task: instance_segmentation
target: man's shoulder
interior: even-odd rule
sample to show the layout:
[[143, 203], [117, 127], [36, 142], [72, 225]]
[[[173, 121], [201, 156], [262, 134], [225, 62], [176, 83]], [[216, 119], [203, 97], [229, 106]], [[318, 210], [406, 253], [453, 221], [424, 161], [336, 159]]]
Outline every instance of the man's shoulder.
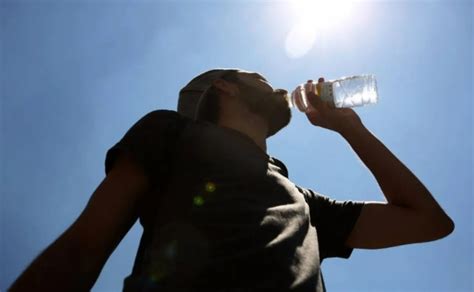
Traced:
[[144, 117], [148, 117], [158, 119], [190, 119], [186, 117], [177, 112], [177, 111], [165, 109], [156, 109], [154, 110], [153, 110], [144, 115]]
[[173, 110], [163, 109], [156, 109], [149, 112], [144, 115], [138, 120], [137, 124], [142, 124], [146, 127], [154, 127], [158, 126], [161, 127], [165, 126], [166, 127], [176, 125], [174, 126], [179, 126], [191, 123], [193, 122], [193, 120]]

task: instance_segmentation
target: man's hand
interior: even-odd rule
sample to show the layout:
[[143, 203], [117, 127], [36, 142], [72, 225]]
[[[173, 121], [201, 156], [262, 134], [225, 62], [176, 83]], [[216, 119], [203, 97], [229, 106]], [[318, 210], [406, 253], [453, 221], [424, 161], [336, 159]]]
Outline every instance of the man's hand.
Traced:
[[[362, 124], [361, 120], [354, 110], [347, 108], [335, 108], [334, 104], [330, 102], [324, 101], [317, 95], [310, 91], [307, 95], [308, 101], [310, 104], [310, 110], [306, 114], [308, 119], [313, 125], [318, 126], [341, 133], [346, 129], [355, 125], [357, 126]], [[319, 78], [317, 87], [319, 92], [320, 83], [324, 82], [324, 78]]]

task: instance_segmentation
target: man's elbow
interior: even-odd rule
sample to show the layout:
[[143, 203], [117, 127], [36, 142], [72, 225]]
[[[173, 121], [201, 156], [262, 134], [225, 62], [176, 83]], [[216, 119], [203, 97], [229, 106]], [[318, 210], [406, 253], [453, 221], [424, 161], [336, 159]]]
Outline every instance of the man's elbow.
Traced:
[[453, 220], [449, 217], [448, 216], [445, 225], [446, 225], [445, 230], [443, 237], [445, 237], [452, 233], [453, 232], [455, 228], [455, 224]]
[[434, 236], [434, 240], [440, 239], [446, 237], [453, 232], [455, 228], [455, 223], [449, 216], [445, 215], [440, 218], [438, 217], [432, 220], [433, 224], [432, 222]]

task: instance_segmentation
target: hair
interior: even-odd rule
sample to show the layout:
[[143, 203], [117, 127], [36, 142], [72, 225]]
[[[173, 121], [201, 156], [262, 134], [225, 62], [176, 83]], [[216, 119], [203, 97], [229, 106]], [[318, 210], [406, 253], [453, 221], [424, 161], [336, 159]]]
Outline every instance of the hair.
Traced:
[[[213, 85], [212, 85], [204, 92], [200, 102], [197, 114], [197, 119], [200, 120], [209, 122], [214, 124], [218, 123], [220, 115], [220, 93], [218, 89]], [[237, 74], [238, 70], [230, 70], [224, 74], [221, 79], [238, 84], [239, 80]]]

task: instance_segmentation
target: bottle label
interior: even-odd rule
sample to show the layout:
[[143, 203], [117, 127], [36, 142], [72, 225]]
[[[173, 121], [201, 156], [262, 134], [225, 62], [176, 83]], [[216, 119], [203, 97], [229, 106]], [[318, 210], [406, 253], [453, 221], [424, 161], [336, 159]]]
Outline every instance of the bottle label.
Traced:
[[331, 82], [324, 82], [320, 84], [321, 93], [320, 91], [319, 94], [320, 98], [324, 101], [330, 102], [334, 102], [333, 87], [333, 83]]

